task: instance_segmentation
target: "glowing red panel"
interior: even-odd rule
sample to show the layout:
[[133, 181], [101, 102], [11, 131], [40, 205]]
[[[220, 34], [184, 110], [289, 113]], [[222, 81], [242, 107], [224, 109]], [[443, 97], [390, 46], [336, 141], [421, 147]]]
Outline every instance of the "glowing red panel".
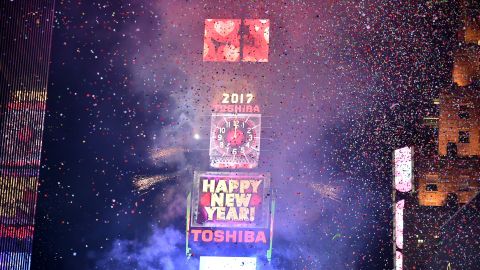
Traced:
[[241, 19], [207, 19], [205, 22], [204, 44], [203, 55], [203, 61], [230, 62], [240, 61], [240, 31]]
[[243, 36], [242, 35], [243, 49], [242, 51], [243, 55], [242, 61], [249, 62], [268, 62], [269, 44], [269, 33], [270, 25], [269, 20], [265, 19], [244, 19], [244, 25], [246, 30]]

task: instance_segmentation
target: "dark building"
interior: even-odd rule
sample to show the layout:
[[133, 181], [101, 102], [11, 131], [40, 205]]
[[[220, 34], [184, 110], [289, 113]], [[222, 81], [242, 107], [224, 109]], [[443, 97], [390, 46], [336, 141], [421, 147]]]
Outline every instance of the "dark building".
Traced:
[[0, 139], [0, 270], [19, 270], [30, 269], [38, 179], [40, 164], [41, 144], [45, 111], [46, 95], [51, 42], [54, 12], [54, 0], [43, 0], [39, 1], [0, 1]]
[[[394, 235], [394, 244], [396, 269], [480, 269], [480, 242], [478, 237], [480, 230], [480, 138], [480, 1], [460, 1], [461, 24], [458, 30], [458, 46], [453, 54], [452, 81], [451, 85], [441, 90], [438, 98], [434, 100], [436, 115], [425, 118], [425, 134], [431, 134], [431, 139], [413, 147], [415, 154], [410, 156], [414, 165], [411, 177], [412, 188], [408, 190], [399, 188], [398, 180], [394, 184], [394, 192], [393, 197], [395, 206]], [[396, 179], [399, 170], [396, 166]]]

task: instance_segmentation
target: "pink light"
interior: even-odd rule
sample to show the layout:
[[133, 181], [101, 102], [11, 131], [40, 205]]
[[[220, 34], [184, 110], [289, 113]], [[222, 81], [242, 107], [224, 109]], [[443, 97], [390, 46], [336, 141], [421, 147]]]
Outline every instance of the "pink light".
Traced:
[[399, 249], [403, 249], [403, 237], [404, 219], [403, 221], [404, 210], [405, 200], [401, 200], [396, 203], [395, 210], [395, 235], [396, 245]]
[[395, 270], [403, 270], [403, 255], [400, 251], [396, 251], [395, 264]]
[[205, 22], [204, 45], [203, 56], [203, 61], [228, 62], [235, 62], [240, 60], [240, 31], [241, 19], [207, 19]]
[[[240, 61], [247, 62], [268, 62], [270, 27], [270, 21], [266, 19], [205, 19], [205, 25], [204, 38], [203, 61], [220, 62], [236, 62]], [[242, 26], [246, 29], [242, 34], [240, 30]]]
[[269, 44], [269, 35], [270, 23], [268, 19], [245, 19], [244, 23], [248, 30], [246, 35], [243, 38], [243, 57], [242, 61], [247, 62], [268, 62]]
[[412, 157], [413, 153], [413, 149], [410, 147], [404, 147], [394, 151], [394, 175], [395, 189], [401, 192], [408, 192], [412, 190], [413, 166]]

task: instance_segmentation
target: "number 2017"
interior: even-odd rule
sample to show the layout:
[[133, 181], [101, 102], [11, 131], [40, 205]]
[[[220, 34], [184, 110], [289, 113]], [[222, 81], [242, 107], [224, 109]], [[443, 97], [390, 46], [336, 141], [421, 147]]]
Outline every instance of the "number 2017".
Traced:
[[234, 104], [241, 103], [239, 104], [247, 103], [247, 104], [251, 103], [254, 97], [254, 95], [250, 93], [245, 94], [241, 93], [242, 94], [233, 93], [231, 94], [227, 93], [223, 93], [222, 105], [223, 104]]

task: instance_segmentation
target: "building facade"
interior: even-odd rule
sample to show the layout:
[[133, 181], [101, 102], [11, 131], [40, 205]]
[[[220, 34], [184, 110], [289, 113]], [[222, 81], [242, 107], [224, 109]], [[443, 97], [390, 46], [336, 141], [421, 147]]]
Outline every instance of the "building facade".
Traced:
[[[459, 2], [461, 23], [458, 29], [458, 45], [453, 54], [451, 85], [443, 88], [434, 102], [436, 115], [425, 117], [424, 133], [432, 136], [423, 143], [412, 146], [412, 177], [407, 179], [412, 181], [410, 189], [405, 190], [398, 185], [398, 181], [394, 182], [393, 200], [394, 206], [394, 235], [395, 269], [479, 269], [480, 261], [480, 242], [478, 238], [480, 230], [480, 86], [480, 2], [465, 0]], [[394, 161], [395, 178], [398, 178], [398, 160]]]

